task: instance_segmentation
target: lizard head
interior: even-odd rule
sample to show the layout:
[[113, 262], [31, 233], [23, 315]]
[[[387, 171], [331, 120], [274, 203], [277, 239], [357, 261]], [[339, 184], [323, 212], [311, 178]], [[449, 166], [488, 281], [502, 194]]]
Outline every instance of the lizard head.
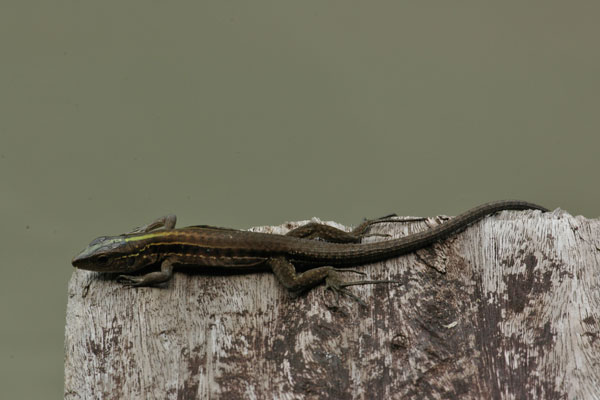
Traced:
[[79, 254], [72, 259], [72, 265], [77, 268], [91, 271], [106, 272], [129, 272], [137, 270], [148, 264], [150, 260], [146, 257], [139, 257], [137, 252], [133, 250], [127, 235], [119, 236], [103, 236], [95, 239]]

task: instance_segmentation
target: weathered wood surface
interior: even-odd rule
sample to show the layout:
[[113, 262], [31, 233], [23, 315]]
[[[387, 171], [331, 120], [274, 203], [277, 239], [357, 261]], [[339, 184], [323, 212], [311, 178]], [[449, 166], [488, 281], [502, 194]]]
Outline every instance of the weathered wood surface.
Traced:
[[[600, 398], [600, 221], [571, 216], [559, 210], [545, 214], [534, 211], [500, 213], [476, 224], [451, 239], [410, 255], [362, 267], [372, 279], [399, 279], [403, 284], [352, 287], [369, 305], [365, 308], [345, 299], [338, 310], [328, 308], [334, 297], [324, 296], [322, 287], [292, 299], [269, 273], [235, 276], [177, 275], [167, 289], [148, 288], [125, 289], [111, 278], [87, 271], [75, 271], [69, 285], [65, 350], [65, 398], [70, 399], [208, 399], [322, 399], [417, 399], [426, 398], [585, 399]], [[438, 218], [424, 221], [377, 225], [373, 231], [399, 236], [424, 229], [442, 220]], [[260, 230], [281, 233], [297, 224]]]

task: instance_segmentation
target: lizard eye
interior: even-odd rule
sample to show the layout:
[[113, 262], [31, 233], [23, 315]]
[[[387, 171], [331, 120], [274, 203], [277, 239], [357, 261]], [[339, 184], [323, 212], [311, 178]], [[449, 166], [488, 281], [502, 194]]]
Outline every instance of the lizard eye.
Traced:
[[135, 257], [129, 257], [128, 261], [127, 262], [129, 266], [133, 266], [134, 265], [136, 260]]

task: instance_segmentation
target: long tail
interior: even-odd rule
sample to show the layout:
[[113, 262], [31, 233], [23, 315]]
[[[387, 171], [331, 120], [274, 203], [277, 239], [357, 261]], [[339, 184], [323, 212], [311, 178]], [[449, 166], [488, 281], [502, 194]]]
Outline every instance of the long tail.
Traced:
[[315, 254], [320, 261], [326, 262], [336, 265], [352, 264], [372, 262], [389, 258], [412, 252], [425, 247], [437, 241], [444, 239], [491, 214], [505, 210], [524, 210], [531, 209], [545, 212], [549, 211], [544, 207], [528, 202], [512, 200], [505, 200], [486, 203], [471, 209], [441, 224], [430, 229], [397, 239], [364, 244], [339, 245], [339, 250], [331, 250], [331, 248], [319, 255]]

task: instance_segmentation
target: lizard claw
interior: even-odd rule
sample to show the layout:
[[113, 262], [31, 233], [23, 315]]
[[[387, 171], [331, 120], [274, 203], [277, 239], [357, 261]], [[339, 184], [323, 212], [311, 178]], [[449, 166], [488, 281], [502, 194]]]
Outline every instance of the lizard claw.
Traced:
[[363, 238], [366, 237], [389, 237], [393, 236], [389, 234], [375, 233], [369, 233], [361, 235]]
[[167, 283], [171, 279], [172, 275], [172, 265], [170, 262], [167, 264], [163, 264], [161, 271], [157, 271], [148, 273], [144, 275], [134, 276], [136, 275], [122, 275], [118, 276], [117, 281], [124, 284], [126, 286], [132, 287], [153, 286], [162, 285]]
[[126, 287], [134, 287], [139, 286], [142, 284], [143, 278], [142, 276], [124, 275], [119, 275], [117, 278], [117, 282], [121, 283]]
[[326, 290], [332, 291], [335, 295], [335, 304], [333, 308], [339, 308], [339, 300], [340, 294], [346, 295], [351, 298], [362, 306], [367, 306], [367, 304], [359, 297], [353, 293], [349, 290], [341, 286], [336, 282], [331, 282], [328, 278], [326, 281]]
[[[347, 269], [333, 268], [332, 271], [341, 272], [347, 272], [354, 273], [365, 276], [367, 275], [365, 272], [353, 269]], [[341, 280], [340, 282], [342, 282]]]
[[369, 284], [390, 283], [400, 283], [399, 281], [393, 280], [363, 280], [346, 282], [341, 279], [339, 272], [354, 272], [363, 275], [367, 275], [363, 272], [354, 270], [343, 269], [345, 270], [332, 269], [325, 280], [325, 289], [333, 292], [336, 297], [336, 307], [338, 307], [340, 294], [344, 295], [349, 297], [363, 306], [367, 306], [367, 304], [359, 297], [346, 288], [349, 286]]

